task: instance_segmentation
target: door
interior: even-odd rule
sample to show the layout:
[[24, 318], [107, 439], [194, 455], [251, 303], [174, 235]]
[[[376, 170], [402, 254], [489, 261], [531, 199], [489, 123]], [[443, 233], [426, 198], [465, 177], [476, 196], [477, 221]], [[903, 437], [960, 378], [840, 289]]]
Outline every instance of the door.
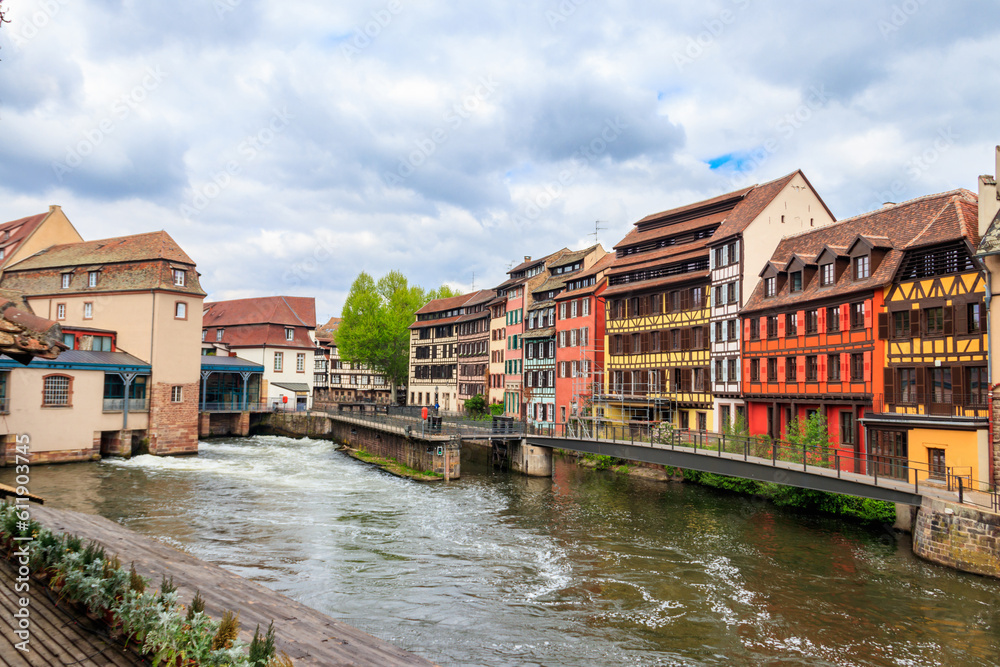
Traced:
[[946, 473], [945, 450], [936, 448], [928, 448], [930, 477], [936, 479], [945, 479]]

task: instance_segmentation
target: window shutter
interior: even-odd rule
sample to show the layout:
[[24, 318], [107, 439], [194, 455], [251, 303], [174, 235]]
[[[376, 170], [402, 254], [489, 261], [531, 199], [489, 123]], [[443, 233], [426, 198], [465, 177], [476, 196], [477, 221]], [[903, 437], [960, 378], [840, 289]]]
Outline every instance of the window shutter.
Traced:
[[748, 378], [750, 377], [750, 363], [751, 363], [749, 359], [744, 359], [742, 362], [743, 372], [744, 376]]
[[864, 314], [864, 324], [866, 329], [871, 329], [873, 325], [873, 304], [872, 300], [867, 300], [863, 302]]
[[709, 336], [710, 343], [715, 343], [716, 341], [716, 336], [715, 327], [710, 327], [710, 331]]
[[710, 264], [709, 268], [711, 269], [709, 270], [715, 269], [717, 265], [716, 266], [715, 258], [716, 254], [714, 251], [710, 251], [709, 256]]
[[821, 382], [827, 382], [827, 355], [823, 354], [819, 354], [817, 360], [818, 375], [817, 380]]
[[711, 382], [715, 383], [715, 382], [723, 380], [720, 378], [717, 379], [716, 364], [711, 364], [710, 369], [710, 374]]
[[963, 303], [954, 305], [954, 316], [955, 322], [954, 327], [956, 335], [964, 335], [969, 333], [968, 310], [968, 304]]
[[796, 356], [796, 365], [797, 371], [796, 378], [798, 382], [803, 382], [806, 380], [805, 369], [805, 356]]
[[743, 320], [743, 338], [744, 342], [750, 341], [750, 320], [751, 319], [747, 318]]
[[709, 349], [710, 347], [708, 343], [709, 337], [709, 331], [711, 330], [711, 326], [706, 325], [702, 327], [702, 335], [701, 339], [702, 343], [702, 349]]
[[796, 311], [796, 320], [797, 334], [802, 336], [805, 332], [805, 315], [804, 311]]
[[956, 406], [960, 406], [964, 404], [964, 399], [966, 384], [966, 368], [959, 366], [952, 367], [952, 404]]
[[779, 315], [777, 318], [777, 333], [779, 338], [784, 337], [786, 333], [785, 321], [786, 317]]
[[943, 319], [944, 335], [949, 336], [954, 335], [954, 306], [945, 306], [943, 309]]
[[870, 351], [866, 351], [864, 354], [864, 374], [863, 379], [865, 382], [869, 382], [873, 380], [872, 371], [872, 359], [873, 353]]
[[987, 332], [988, 324], [988, 314], [985, 305], [985, 301], [980, 301], [980, 319], [979, 326], [981, 332]]
[[[883, 371], [884, 397], [884, 406], [892, 405], [896, 403], [896, 393], [894, 383], [896, 370], [893, 368], [885, 367]], [[885, 411], [885, 407], [883, 407], [881, 411]]]
[[919, 338], [921, 335], [921, 323], [922, 311], [918, 309], [910, 309], [910, 334], [911, 338]]
[[826, 308], [821, 307], [817, 309], [817, 323], [818, 331], [822, 333], [826, 331]]
[[888, 340], [889, 336], [888, 319], [889, 314], [885, 312], [878, 313], [878, 338], [882, 340]]
[[732, 262], [728, 255], [728, 246], [722, 246], [722, 265], [725, 266]]
[[841, 372], [840, 376], [841, 382], [849, 382], [850, 378], [849, 354], [842, 353], [839, 355], [840, 361]]
[[691, 331], [688, 327], [681, 330], [681, 350], [689, 350], [691, 343]]
[[929, 368], [919, 367], [915, 369], [916, 381], [916, 391], [918, 404], [922, 404], [926, 405], [929, 401], [925, 395], [925, 389], [926, 385], [925, 380], [926, 374], [930, 372]]
[[844, 304], [839, 307], [840, 308], [841, 326], [840, 328], [842, 332], [849, 331], [850, 327], [849, 304]]

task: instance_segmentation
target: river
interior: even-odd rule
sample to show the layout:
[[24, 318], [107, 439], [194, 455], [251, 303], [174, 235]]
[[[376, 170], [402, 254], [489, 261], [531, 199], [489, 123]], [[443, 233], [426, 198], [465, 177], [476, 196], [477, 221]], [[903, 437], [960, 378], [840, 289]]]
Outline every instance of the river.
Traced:
[[[1000, 659], [1000, 582], [955, 572], [913, 557], [907, 536], [803, 514], [689, 484], [661, 483], [581, 468], [557, 459], [552, 479], [529, 479], [463, 460], [462, 480], [429, 485], [396, 478], [343, 455], [328, 441], [262, 436], [202, 442], [200, 456], [179, 458], [150, 457], [32, 468], [30, 489], [55, 506], [99, 514], [259, 582], [330, 615], [445, 666], [752, 665], [997, 665]], [[10, 484], [14, 471], [4, 469], [0, 481]]]

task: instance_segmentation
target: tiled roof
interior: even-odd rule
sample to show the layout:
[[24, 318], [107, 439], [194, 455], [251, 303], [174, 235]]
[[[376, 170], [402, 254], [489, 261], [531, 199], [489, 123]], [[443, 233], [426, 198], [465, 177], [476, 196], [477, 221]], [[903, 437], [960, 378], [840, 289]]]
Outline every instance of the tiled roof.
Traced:
[[[566, 282], [572, 282], [584, 277], [599, 276], [602, 272], [606, 272], [614, 263], [616, 258], [614, 253], [608, 253], [588, 269], [568, 277]], [[605, 280], [602, 276], [595, 281], [595, 284], [571, 291], [565, 291], [559, 294], [555, 297], [557, 301], [591, 294], [597, 290]]]
[[458, 322], [463, 317], [457, 315], [452, 317], [418, 321], [414, 322], [413, 324], [409, 325], [408, 329], [418, 329], [428, 327], [435, 327]]
[[194, 262], [164, 230], [142, 234], [52, 246], [33, 255], [8, 268], [16, 270], [47, 268], [79, 267], [85, 265], [97, 265], [122, 262], [133, 262], [147, 260], [164, 260], [194, 266]]
[[[613, 248], [618, 249], [643, 243], [652, 240], [674, 236], [693, 231], [703, 228], [721, 224], [731, 212], [731, 208], [708, 210], [703, 214], [692, 219], [685, 219], [674, 222], [667, 222], [664, 226], [641, 228], [637, 222], [631, 231], [618, 243]], [[667, 220], [665, 215], [662, 220]], [[655, 220], [660, 218], [651, 218]]]
[[604, 292], [604, 297], [611, 297], [624, 293], [633, 292], [638, 290], [655, 289], [697, 281], [707, 281], [710, 276], [710, 270], [699, 271], [679, 274], [659, 279], [645, 281], [632, 283], [627, 283], [611, 286]]
[[520, 336], [524, 339], [551, 338], [555, 335], [555, 327], [549, 327], [544, 329], [527, 330]]
[[566, 252], [550, 263], [548, 264], [549, 268], [555, 268], [571, 264], [582, 259], [599, 247], [599, 244], [595, 244], [587, 248], [577, 251]]
[[712, 243], [720, 242], [744, 231], [764, 210], [785, 187], [799, 174], [823, 206], [831, 219], [836, 219], [825, 203], [812, 186], [800, 169], [787, 175], [769, 182], [755, 186], [749, 191], [726, 219], [713, 236]]
[[256, 325], [269, 324], [314, 329], [316, 325], [315, 312], [315, 299], [311, 297], [273, 296], [231, 300], [208, 303], [204, 304], [203, 328], [214, 327], [234, 327], [244, 325]]
[[27, 238], [45, 219], [52, 211], [27, 217], [0, 224], [0, 247], [4, 252], [5, 260], [0, 261], [0, 265], [9, 260], [17, 246]]
[[892, 281], [906, 250], [966, 238], [974, 248], [977, 242], [977, 196], [968, 190], [960, 189], [948, 192], [925, 196], [898, 204], [889, 205], [877, 210], [784, 238], [778, 245], [769, 262], [783, 268], [793, 256], [815, 260], [827, 246], [834, 248], [849, 248], [858, 237], [884, 237], [891, 248], [868, 279], [857, 281], [852, 279], [850, 270], [845, 270], [839, 281], [831, 286], [819, 287], [818, 275], [800, 292], [789, 294], [787, 285], [774, 297], [763, 299], [763, 281], [759, 283], [744, 308], [744, 312], [757, 310], [880, 288]]
[[496, 295], [495, 290], [487, 289], [443, 299], [432, 300], [416, 312], [416, 314], [429, 314], [450, 311], [468, 305], [476, 305], [488, 302]]
[[340, 325], [342, 319], [338, 317], [331, 317], [326, 324], [317, 327], [315, 331], [315, 336], [317, 340], [328, 341], [332, 341], [336, 332]]
[[979, 245], [977, 256], [983, 256], [1000, 253], [1000, 210], [993, 219], [990, 224]]
[[252, 324], [225, 326], [202, 326], [209, 332], [206, 337], [206, 342], [216, 342], [215, 331], [219, 328], [224, 329], [221, 343], [233, 348], [264, 347], [308, 348], [315, 349], [315, 345], [309, 337], [306, 329], [300, 326], [294, 327], [292, 340], [287, 340], [285, 330], [287, 325], [281, 324], [264, 324]]
[[707, 244], [710, 239], [702, 239], [676, 247], [670, 247], [651, 252], [635, 254], [616, 259], [612, 267], [607, 269], [607, 275], [617, 275], [630, 272], [641, 266], [650, 265], [662, 266], [697, 258], [707, 257]]
[[509, 270], [508, 275], [521, 271], [546, 261], [557, 253], [552, 253], [542, 257], [527, 260]]

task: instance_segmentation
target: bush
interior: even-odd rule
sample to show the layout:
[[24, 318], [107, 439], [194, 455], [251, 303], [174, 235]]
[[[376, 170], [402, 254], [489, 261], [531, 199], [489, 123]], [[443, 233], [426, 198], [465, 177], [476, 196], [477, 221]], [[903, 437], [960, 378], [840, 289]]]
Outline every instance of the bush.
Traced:
[[477, 418], [483, 416], [487, 410], [487, 404], [485, 399], [480, 393], [464, 401], [464, 406], [467, 413], [470, 417]]

